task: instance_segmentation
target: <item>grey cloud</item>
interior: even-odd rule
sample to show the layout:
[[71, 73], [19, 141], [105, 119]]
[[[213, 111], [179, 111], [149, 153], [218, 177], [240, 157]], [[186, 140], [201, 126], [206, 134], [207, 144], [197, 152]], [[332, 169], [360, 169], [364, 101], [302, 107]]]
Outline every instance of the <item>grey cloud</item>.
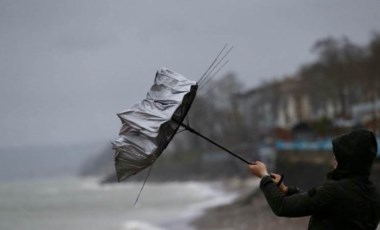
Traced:
[[314, 42], [321, 37], [346, 35], [355, 42], [364, 43], [369, 39], [371, 30], [380, 30], [379, 1], [369, 0], [364, 3], [355, 0], [309, 1], [300, 0], [278, 1], [232, 1], [228, 0], [200, 1], [155, 0], [147, 1], [136, 0], [120, 1], [82, 0], [54, 1], [48, 0], [0, 0], [0, 146], [18, 145], [21, 138], [23, 145], [61, 144], [97, 141], [106, 142], [116, 136], [119, 128], [119, 122], [115, 114], [142, 99], [153, 80], [155, 71], [162, 66], [171, 68], [195, 80], [202, 74], [217, 51], [227, 42], [235, 46], [225, 71], [235, 71], [248, 87], [257, 84], [261, 79], [290, 73], [303, 63], [314, 58], [309, 49]]

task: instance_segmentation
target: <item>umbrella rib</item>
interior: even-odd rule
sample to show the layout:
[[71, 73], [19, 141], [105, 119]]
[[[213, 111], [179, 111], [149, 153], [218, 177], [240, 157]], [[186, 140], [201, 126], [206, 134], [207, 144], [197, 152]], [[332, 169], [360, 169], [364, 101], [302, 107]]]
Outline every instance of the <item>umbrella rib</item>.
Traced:
[[146, 178], [145, 178], [142, 186], [134, 203], [134, 207], [136, 207], [136, 205], [139, 199], [144, 187], [146, 183], [148, 178], [150, 175], [153, 165], [151, 165], [147, 174]]
[[228, 43], [226, 44], [225, 45], [215, 58], [211, 64], [201, 77], [198, 81], [199, 82], [201, 82], [203, 79], [207, 74], [209, 70], [210, 70], [217, 60], [226, 47], [227, 47]]
[[234, 47], [232, 47], [234, 46], [230, 47], [220, 60], [217, 62], [218, 63], [214, 65], [212, 69], [204, 78], [202, 82], [199, 82], [199, 84], [203, 86], [204, 85], [206, 84], [202, 84], [206, 81], [208, 82], [208, 79], [211, 74], [213, 74], [213, 72], [220, 64], [226, 57], [231, 51]]
[[213, 79], [216, 75], [229, 61], [230, 60], [226, 60], [223, 64], [224, 65], [221, 65], [218, 69], [212, 76], [208, 78], [206, 82], [201, 86], [199, 90], [201, 91], [208, 83], [209, 81]]

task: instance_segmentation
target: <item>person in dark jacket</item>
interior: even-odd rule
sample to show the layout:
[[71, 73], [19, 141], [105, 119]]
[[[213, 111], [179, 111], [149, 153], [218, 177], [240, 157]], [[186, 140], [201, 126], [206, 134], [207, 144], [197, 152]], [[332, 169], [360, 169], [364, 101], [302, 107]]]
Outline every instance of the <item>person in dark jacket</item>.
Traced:
[[367, 230], [376, 229], [380, 219], [380, 196], [375, 186], [369, 179], [373, 163], [377, 153], [377, 142], [374, 134], [367, 130], [356, 130], [349, 133], [334, 138], [332, 142], [333, 146], [333, 151], [336, 161], [336, 167], [327, 174], [327, 180], [321, 185], [306, 192], [301, 191], [299, 188], [284, 185], [278, 174], [269, 175], [265, 165], [258, 161], [249, 166], [251, 173], [260, 178], [261, 178], [260, 187], [263, 192], [270, 207], [277, 216], [286, 217], [294, 217], [311, 216], [308, 227], [308, 229], [321, 229], [325, 230], [334, 229], [350, 230], [351, 229], [365, 229]]

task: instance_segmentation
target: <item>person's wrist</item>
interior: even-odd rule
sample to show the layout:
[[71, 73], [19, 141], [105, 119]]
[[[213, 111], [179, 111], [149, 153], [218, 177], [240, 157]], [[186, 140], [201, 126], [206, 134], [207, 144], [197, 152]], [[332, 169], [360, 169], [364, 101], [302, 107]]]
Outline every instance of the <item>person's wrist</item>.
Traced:
[[282, 183], [280, 187], [281, 191], [285, 194], [289, 193], [288, 192], [288, 187]]

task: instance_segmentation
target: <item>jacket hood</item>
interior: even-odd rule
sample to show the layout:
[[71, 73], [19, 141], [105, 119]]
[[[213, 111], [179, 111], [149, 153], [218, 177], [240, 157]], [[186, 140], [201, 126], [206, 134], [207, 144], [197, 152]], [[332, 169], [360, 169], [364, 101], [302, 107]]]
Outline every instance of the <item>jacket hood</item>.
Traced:
[[375, 135], [371, 131], [360, 129], [362, 130], [356, 130], [349, 133], [338, 136], [332, 140], [333, 152], [338, 163], [337, 168], [330, 172], [327, 176], [331, 179], [340, 179], [348, 177], [358, 176], [363, 177], [369, 177], [373, 163], [377, 153], [377, 143]]

